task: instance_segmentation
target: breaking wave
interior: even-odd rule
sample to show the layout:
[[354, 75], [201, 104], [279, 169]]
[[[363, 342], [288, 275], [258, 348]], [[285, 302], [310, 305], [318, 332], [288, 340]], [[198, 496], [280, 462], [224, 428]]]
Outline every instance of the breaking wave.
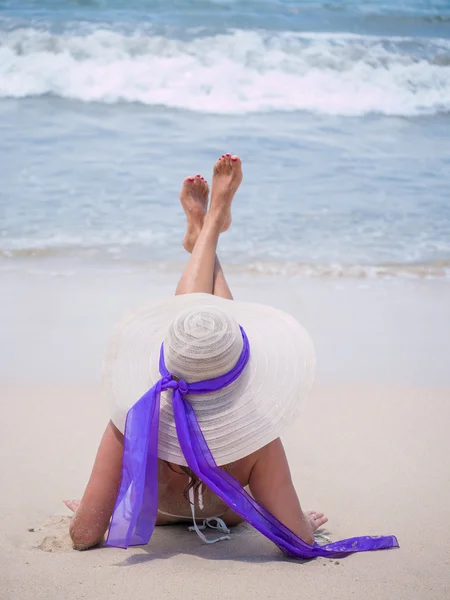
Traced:
[[150, 30], [114, 31], [107, 28], [75, 29], [57, 33], [42, 28], [23, 27], [0, 32], [0, 98], [21, 98], [49, 95], [86, 102], [115, 103], [126, 102], [221, 114], [273, 111], [308, 111], [323, 114], [353, 116], [376, 114], [409, 116], [450, 112], [450, 40], [441, 39], [379, 37], [348, 34], [275, 32], [240, 30], [214, 35], [192, 34], [186, 41], [153, 34]]

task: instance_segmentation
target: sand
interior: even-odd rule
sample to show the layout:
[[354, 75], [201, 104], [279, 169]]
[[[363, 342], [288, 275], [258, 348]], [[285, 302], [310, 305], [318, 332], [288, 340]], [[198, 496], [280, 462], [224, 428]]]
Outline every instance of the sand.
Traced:
[[[414, 283], [414, 293], [397, 285], [377, 289], [354, 285], [349, 295], [340, 284], [311, 286], [298, 282], [284, 282], [284, 289], [259, 280], [242, 284], [238, 291], [242, 297], [265, 289], [265, 300], [303, 314], [318, 346], [320, 364], [318, 381], [298, 420], [284, 439], [295, 483], [304, 509], [324, 510], [330, 519], [327, 528], [333, 540], [359, 535], [397, 534], [401, 549], [354, 555], [337, 561], [320, 559], [303, 563], [287, 560], [273, 545], [246, 525], [235, 530], [231, 541], [208, 547], [184, 527], [158, 528], [148, 547], [123, 550], [103, 548], [80, 553], [72, 550], [68, 534], [70, 515], [61, 500], [80, 496], [90, 472], [95, 451], [108, 416], [98, 380], [105, 334], [118, 313], [142, 298], [140, 283], [112, 293], [107, 280], [82, 287], [81, 280], [10, 275], [1, 281], [9, 283], [0, 310], [1, 349], [0, 384], [1, 407], [0, 432], [1, 483], [0, 600], [108, 599], [115, 598], [150, 599], [271, 598], [360, 598], [381, 600], [395, 598], [444, 600], [450, 596], [450, 460], [448, 426], [450, 419], [450, 391], [448, 363], [449, 317], [448, 287]], [[317, 307], [328, 306], [319, 318]], [[170, 288], [158, 285], [160, 295]]]
[[[450, 544], [447, 537], [450, 520], [450, 455], [448, 451], [448, 425], [450, 418], [450, 390], [441, 389], [402, 389], [357, 385], [316, 388], [300, 419], [284, 440], [303, 507], [324, 510], [330, 518], [327, 528], [333, 539], [362, 534], [397, 534], [401, 549], [355, 555], [338, 561], [321, 559], [305, 563], [286, 560], [271, 543], [247, 526], [236, 529], [231, 541], [208, 547], [183, 527], [157, 529], [149, 547], [124, 550], [105, 548], [80, 553], [72, 550], [68, 535], [69, 513], [60, 502], [63, 497], [77, 497], [82, 491], [106, 417], [98, 401], [100, 390], [92, 387], [31, 388], [23, 385], [1, 386], [2, 403], [8, 405], [8, 418], [1, 421], [2, 490], [0, 507], [2, 518], [0, 594], [1, 600], [108, 598], [237, 598], [318, 598], [331, 593], [333, 598], [391, 598], [444, 599], [450, 596]], [[92, 416], [87, 424], [83, 414]]]

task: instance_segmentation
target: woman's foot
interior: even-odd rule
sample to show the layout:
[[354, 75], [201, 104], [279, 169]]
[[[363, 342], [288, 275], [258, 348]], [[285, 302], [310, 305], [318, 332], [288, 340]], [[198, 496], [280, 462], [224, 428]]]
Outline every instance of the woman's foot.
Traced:
[[231, 224], [231, 204], [234, 196], [243, 178], [241, 161], [239, 157], [235, 155], [226, 154], [221, 156], [213, 167], [213, 178], [211, 199], [211, 203], [209, 213], [213, 218], [218, 220], [221, 232], [227, 231]]
[[186, 215], [187, 221], [187, 230], [183, 242], [183, 246], [190, 254], [195, 245], [198, 236], [202, 228], [205, 215], [207, 210], [209, 191], [209, 186], [205, 179], [199, 175], [185, 178], [180, 194], [180, 200]]

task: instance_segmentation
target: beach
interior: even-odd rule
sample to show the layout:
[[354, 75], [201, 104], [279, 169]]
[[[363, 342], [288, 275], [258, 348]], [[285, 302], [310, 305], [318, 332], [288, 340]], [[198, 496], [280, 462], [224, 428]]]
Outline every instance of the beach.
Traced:
[[[5, 0], [0, 3], [0, 353], [0, 479], [0, 600], [148, 598], [334, 598], [443, 600], [450, 597], [450, 442], [450, 207], [449, 203], [450, 5], [446, 0], [299, 2], [288, 0], [161, 0], [100, 1]], [[185, 527], [157, 528], [149, 546], [123, 550], [103, 547], [84, 552], [73, 551], [68, 533], [71, 515], [62, 500], [81, 497], [109, 414], [102, 390], [103, 358], [112, 326], [134, 307], [172, 295], [187, 258], [182, 246], [186, 220], [178, 200], [183, 178], [200, 173], [211, 182], [212, 164], [225, 151], [241, 155], [244, 179], [233, 203], [233, 226], [220, 240], [218, 252], [235, 299], [269, 304], [293, 314], [310, 332], [317, 352], [316, 382], [299, 418], [283, 438], [302, 508], [326, 512], [326, 533], [333, 541], [360, 535], [397, 535], [401, 548], [305, 562], [290, 560], [249, 525], [234, 529], [231, 540], [207, 547]]]
[[158, 272], [98, 277], [98, 273], [61, 276], [38, 273], [8, 273], [6, 295], [2, 294], [1, 330], [5, 333], [2, 353], [1, 392], [5, 414], [1, 422], [2, 490], [0, 509], [4, 520], [0, 550], [2, 562], [0, 597], [10, 600], [33, 598], [118, 598], [130, 594], [135, 598], [179, 597], [204, 598], [216, 593], [219, 597], [297, 598], [300, 589], [312, 599], [333, 592], [333, 598], [363, 597], [377, 599], [396, 597], [442, 599], [450, 592], [450, 548], [445, 539], [446, 524], [450, 523], [448, 429], [450, 390], [448, 366], [449, 322], [448, 283], [412, 281], [408, 289], [394, 281], [369, 287], [362, 282], [314, 281], [299, 278], [281, 281], [264, 277], [243, 281], [238, 274], [229, 279], [237, 298], [246, 299], [257, 294], [260, 300], [289, 310], [307, 325], [315, 340], [318, 360], [317, 382], [298, 420], [283, 438], [294, 480], [304, 508], [323, 510], [330, 517], [326, 529], [333, 540], [359, 535], [396, 534], [401, 549], [355, 555], [337, 560], [318, 559], [304, 563], [286, 559], [277, 548], [248, 526], [235, 528], [231, 541], [208, 547], [184, 527], [157, 528], [149, 546], [125, 550], [102, 548], [80, 553], [72, 550], [68, 530], [70, 516], [61, 499], [81, 496], [108, 414], [101, 388], [102, 358], [111, 324], [131, 307], [173, 292], [174, 278]]
[[[317, 559], [303, 564], [287, 560], [261, 535], [247, 527], [236, 528], [231, 541], [208, 547], [184, 527], [157, 529], [149, 546], [125, 551], [107, 548], [81, 553], [71, 550], [67, 531], [69, 517], [58, 499], [70, 494], [78, 496], [87, 478], [97, 437], [101, 434], [106, 414], [98, 405], [98, 389], [87, 387], [41, 387], [32, 390], [24, 385], [10, 388], [2, 385], [2, 391], [17, 405], [10, 413], [8, 429], [2, 424], [2, 457], [8, 441], [8, 459], [3, 467], [8, 483], [2, 494], [1, 507], [3, 515], [1, 597], [6, 599], [49, 598], [118, 598], [130, 595], [137, 599], [183, 596], [188, 599], [215, 596], [230, 599], [241, 596], [264, 598], [297, 598], [299, 592], [315, 599], [331, 593], [334, 598], [365, 597], [371, 599], [399, 598], [438, 599], [448, 598], [450, 553], [445, 537], [450, 515], [447, 499], [449, 495], [447, 426], [449, 414], [448, 390], [365, 386], [360, 385], [317, 388], [298, 425], [284, 438], [295, 481], [305, 506], [321, 508], [330, 516], [329, 528], [335, 540], [349, 535], [397, 533], [401, 549], [356, 555], [340, 560]], [[42, 407], [58, 415], [50, 419], [42, 419]], [[28, 418], [40, 426], [24, 429], [23, 422]], [[81, 419], [81, 411], [89, 412], [90, 419]], [[67, 403], [61, 415], [61, 396]], [[431, 402], [439, 418], [426, 405]]]

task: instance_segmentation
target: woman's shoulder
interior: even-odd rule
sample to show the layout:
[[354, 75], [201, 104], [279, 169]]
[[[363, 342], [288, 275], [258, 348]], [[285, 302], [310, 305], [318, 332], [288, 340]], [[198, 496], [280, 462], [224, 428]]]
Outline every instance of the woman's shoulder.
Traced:
[[277, 438], [260, 449], [232, 463], [220, 467], [231, 474], [243, 485], [248, 485], [252, 471], [257, 464], [265, 466], [270, 469], [274, 468], [286, 461], [283, 447], [280, 439]]

